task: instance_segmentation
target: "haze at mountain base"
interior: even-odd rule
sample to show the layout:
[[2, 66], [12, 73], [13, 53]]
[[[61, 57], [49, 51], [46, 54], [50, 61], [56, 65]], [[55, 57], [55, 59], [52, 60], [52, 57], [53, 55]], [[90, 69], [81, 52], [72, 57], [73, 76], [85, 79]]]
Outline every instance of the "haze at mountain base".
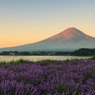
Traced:
[[85, 34], [81, 31], [73, 27], [69, 28], [51, 37], [50, 37], [47, 39], [31, 44], [28, 44], [14, 47], [4, 48], [0, 48], [0, 52], [5, 51], [30, 51], [28, 52], [37, 51], [73, 51], [80, 48], [95, 48], [95, 38]]

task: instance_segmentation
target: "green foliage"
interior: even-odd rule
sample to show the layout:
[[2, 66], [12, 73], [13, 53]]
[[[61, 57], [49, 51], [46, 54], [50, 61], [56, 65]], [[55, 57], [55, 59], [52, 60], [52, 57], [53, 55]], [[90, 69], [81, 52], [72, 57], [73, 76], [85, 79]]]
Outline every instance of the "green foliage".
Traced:
[[85, 48], [80, 48], [80, 49], [75, 51], [71, 53], [71, 55], [78, 56], [94, 56], [95, 54], [95, 49]]
[[57, 61], [60, 61], [58, 60], [54, 60], [48, 59], [42, 60], [44, 59], [37, 61], [34, 63], [44, 62], [48, 62], [53, 63]]
[[91, 57], [93, 58], [88, 58], [91, 59], [95, 60], [95, 56]]
[[4, 61], [0, 62], [0, 64], [16, 64], [14, 65], [20, 64], [25, 62], [29, 62], [29, 60], [20, 59], [16, 61], [13, 60], [9, 62]]

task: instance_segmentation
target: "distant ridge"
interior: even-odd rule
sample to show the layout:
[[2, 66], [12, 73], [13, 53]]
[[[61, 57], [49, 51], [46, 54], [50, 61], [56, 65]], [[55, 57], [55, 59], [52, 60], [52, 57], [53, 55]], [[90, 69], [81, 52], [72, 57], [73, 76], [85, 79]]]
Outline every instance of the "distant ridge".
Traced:
[[88, 35], [77, 29], [73, 27], [71, 27], [55, 35], [53, 35], [53, 36], [41, 41], [35, 43], [23, 45], [14, 47], [4, 48], [0, 48], [0, 52], [5, 51], [30, 51], [28, 52], [35, 51], [73, 51], [80, 48], [95, 48], [95, 38]]

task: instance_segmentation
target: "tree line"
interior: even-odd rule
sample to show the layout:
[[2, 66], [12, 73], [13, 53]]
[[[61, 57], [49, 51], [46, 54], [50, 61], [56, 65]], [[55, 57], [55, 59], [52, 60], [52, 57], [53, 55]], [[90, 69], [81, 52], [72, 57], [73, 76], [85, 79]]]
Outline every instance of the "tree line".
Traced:
[[4, 51], [1, 53], [0, 54], [1, 55], [65, 55], [78, 56], [94, 56], [95, 54], [95, 47], [94, 49], [86, 48], [81, 48], [72, 52], [68, 52], [58, 51], [35, 51], [31, 52], [23, 51], [25, 52], [11, 51]]
[[94, 56], [95, 54], [95, 47], [94, 49], [86, 48], [81, 48], [77, 50], [75, 50], [75, 51], [71, 53], [71, 55], [78, 56]]
[[51, 52], [53, 51], [49, 52], [43, 51], [38, 51], [28, 52], [24, 52], [12, 51], [2, 51], [4, 52], [0, 53], [0, 55], [70, 55], [72, 53], [70, 52], [60, 52], [62, 51], [58, 52]]

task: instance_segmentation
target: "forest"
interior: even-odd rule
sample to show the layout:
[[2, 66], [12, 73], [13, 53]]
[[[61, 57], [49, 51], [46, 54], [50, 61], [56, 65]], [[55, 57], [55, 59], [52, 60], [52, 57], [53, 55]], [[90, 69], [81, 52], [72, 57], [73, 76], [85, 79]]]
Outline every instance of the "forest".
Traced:
[[77, 50], [76, 50], [69, 55], [80, 56], [94, 56], [95, 54], [95, 47], [94, 49], [86, 48], [81, 48]]

